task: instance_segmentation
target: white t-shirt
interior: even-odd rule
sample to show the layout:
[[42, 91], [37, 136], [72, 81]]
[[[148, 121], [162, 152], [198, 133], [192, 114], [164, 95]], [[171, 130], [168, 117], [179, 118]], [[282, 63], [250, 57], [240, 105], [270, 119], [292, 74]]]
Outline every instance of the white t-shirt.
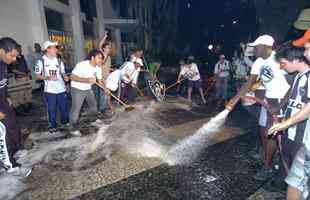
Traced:
[[[100, 67], [99, 66], [95, 66], [95, 67], [91, 65], [89, 60], [85, 60], [77, 64], [71, 73], [81, 78], [96, 78], [99, 80], [103, 79], [102, 78], [102, 72]], [[88, 83], [84, 83], [71, 80], [71, 87], [81, 90], [90, 90], [92, 85]]]
[[[128, 83], [132, 82], [133, 84], [137, 84], [139, 73], [140, 72], [140, 68], [136, 69], [134, 63], [132, 62], [125, 62], [122, 69], [121, 70], [121, 80], [126, 83]], [[129, 80], [128, 78], [127, 76], [129, 76]]]
[[[63, 79], [62, 74], [65, 74], [65, 68], [63, 62], [59, 62], [59, 61], [56, 57], [54, 58], [50, 58], [44, 55], [42, 58], [43, 60], [43, 64], [41, 59], [39, 59], [36, 63], [34, 67], [36, 76], [37, 75], [41, 75], [45, 77], [52, 76], [56, 77], [56, 80], [44, 80], [44, 92], [56, 94], [62, 93], [66, 91], [65, 84]], [[44, 62], [44, 67], [43, 65]]]
[[285, 71], [280, 69], [280, 65], [276, 61], [274, 55], [275, 57], [275, 52], [271, 52], [273, 53], [268, 58], [264, 60], [263, 58], [257, 58], [255, 62], [254, 62], [251, 70], [251, 74], [256, 75], [258, 75], [262, 81], [264, 86], [265, 86], [266, 91], [265, 96], [268, 98], [284, 98], [285, 94], [286, 94], [290, 87], [285, 78]]
[[230, 64], [228, 60], [224, 60], [223, 64], [222, 62], [221, 64], [220, 61], [217, 62], [215, 66], [214, 72], [216, 75], [217, 73], [219, 77], [227, 77], [229, 76]]
[[194, 63], [193, 63], [188, 66], [186, 65], [181, 68], [181, 72], [180, 73], [182, 76], [189, 77], [188, 80], [195, 81], [200, 80], [200, 75], [197, 65]]
[[116, 91], [118, 87], [121, 75], [121, 70], [119, 69], [117, 70], [116, 70], [109, 74], [106, 80], [106, 86], [108, 89], [112, 91]]
[[304, 143], [308, 151], [309, 150], [310, 152], [310, 116], [307, 120], [307, 123], [304, 134], [305, 134], [303, 139], [303, 143]]

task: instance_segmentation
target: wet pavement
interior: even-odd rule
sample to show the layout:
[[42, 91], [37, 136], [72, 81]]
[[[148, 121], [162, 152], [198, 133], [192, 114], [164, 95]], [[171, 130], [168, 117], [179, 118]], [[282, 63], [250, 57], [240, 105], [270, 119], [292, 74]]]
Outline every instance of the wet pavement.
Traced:
[[[189, 166], [169, 166], [156, 158], [133, 157], [129, 156], [117, 147], [107, 152], [101, 150], [90, 154], [77, 166], [78, 156], [76, 147], [53, 149], [34, 170], [31, 176], [26, 180], [27, 188], [18, 198], [22, 200], [47, 199], [70, 199], [74, 200], [103, 199], [202, 199], [246, 199], [252, 195], [253, 199], [274, 199], [272, 198], [260, 198], [267, 193], [261, 189], [263, 182], [255, 181], [252, 177], [261, 166], [261, 162], [249, 156], [248, 152], [252, 150], [255, 144], [256, 127], [252, 127], [255, 123], [243, 109], [237, 109], [229, 117], [223, 130], [212, 139], [211, 146], [203, 150], [198, 159]], [[213, 106], [197, 105], [191, 105], [182, 98], [171, 97], [164, 103], [159, 106], [154, 106], [152, 117], [156, 122], [156, 126], [149, 125], [145, 128], [156, 133], [157, 128], [171, 143], [193, 133], [218, 112]], [[49, 138], [40, 137], [35, 140], [26, 139], [26, 145], [30, 150], [36, 142], [43, 145], [64, 140], [70, 143], [78, 142], [86, 144], [95, 137], [98, 127], [90, 126], [90, 121], [84, 118], [82, 127], [83, 137], [79, 139], [61, 133], [59, 137]], [[43, 105], [37, 97], [37, 107], [34, 111], [32, 116], [19, 117], [19, 121], [25, 128], [30, 126], [31, 132], [46, 132], [47, 125]], [[119, 127], [115, 124], [115, 128], [111, 130], [116, 137]], [[142, 123], [143, 117], [139, 119]], [[126, 114], [125, 118], [130, 115]]]
[[164, 164], [152, 169], [143, 172], [111, 185], [103, 187], [77, 197], [71, 200], [85, 200], [96, 199], [100, 200], [107, 199], [157, 199], [213, 199], [237, 199], [235, 200], [245, 199], [255, 192], [264, 183], [253, 180], [253, 176], [261, 164], [247, 154], [253, 147], [248, 142], [251, 138], [251, 134], [247, 134], [223, 143], [217, 144], [208, 148], [202, 153], [197, 161], [188, 166], [176, 166], [170, 167]]

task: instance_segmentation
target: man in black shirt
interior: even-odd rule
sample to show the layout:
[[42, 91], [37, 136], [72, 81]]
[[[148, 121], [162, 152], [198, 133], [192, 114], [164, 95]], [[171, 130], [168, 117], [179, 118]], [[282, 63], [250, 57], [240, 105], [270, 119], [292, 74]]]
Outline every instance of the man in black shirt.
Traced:
[[20, 168], [20, 164], [17, 163], [13, 156], [16, 152], [22, 148], [21, 139], [21, 134], [16, 121], [16, 116], [14, 111], [7, 98], [7, 69], [8, 65], [15, 61], [18, 54], [17, 48], [18, 46], [17, 42], [11, 38], [6, 37], [0, 39], [0, 120], [1, 129], [0, 132], [0, 162], [2, 162], [9, 173], [21, 174], [27, 176], [30, 174], [31, 170]]

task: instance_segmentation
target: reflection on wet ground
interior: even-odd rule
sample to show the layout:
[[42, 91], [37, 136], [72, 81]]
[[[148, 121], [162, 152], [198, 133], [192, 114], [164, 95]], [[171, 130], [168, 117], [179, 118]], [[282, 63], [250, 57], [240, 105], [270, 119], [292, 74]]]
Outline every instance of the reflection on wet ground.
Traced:
[[[27, 188], [18, 199], [82, 199], [190, 199], [245, 199], [255, 192], [264, 183], [255, 181], [252, 177], [260, 167], [260, 161], [249, 157], [247, 152], [253, 149], [255, 145], [253, 138], [257, 132], [253, 126], [254, 122], [244, 110], [240, 109], [231, 114], [224, 128], [213, 138], [209, 142], [211, 146], [203, 150], [196, 161], [186, 166], [169, 166], [157, 158], [149, 158], [144, 156], [149, 153], [154, 154], [157, 143], [169, 145], [193, 133], [217, 113], [212, 104], [199, 106], [190, 104], [181, 98], [169, 97], [165, 103], [159, 104], [146, 102], [136, 105], [137, 109], [133, 112], [121, 114], [106, 121], [113, 121], [111, 126], [102, 124], [98, 127], [91, 125], [92, 120], [85, 117], [81, 120], [81, 128], [84, 136], [80, 138], [73, 138], [66, 133], [61, 133], [52, 137], [44, 135], [47, 125], [43, 106], [38, 106], [31, 117], [20, 117], [21, 125], [28, 127], [30, 123], [33, 137], [26, 140], [26, 145], [30, 150], [37, 145], [45, 147], [52, 142], [50, 152], [43, 156], [44, 159], [35, 165], [32, 175], [25, 181]], [[105, 144], [90, 152], [82, 153], [85, 147], [88, 151], [89, 144], [93, 146], [93, 141], [98, 139], [96, 133], [101, 126], [110, 127], [102, 133], [108, 133], [107, 137], [102, 138]], [[133, 152], [142, 156], [135, 156], [127, 154], [136, 147], [141, 150]], [[140, 152], [146, 142], [150, 146], [146, 146], [151, 152]], [[139, 111], [139, 109], [145, 110], [150, 109], [145, 113]], [[148, 136], [146, 141], [141, 136], [146, 135]], [[125, 146], [127, 140], [130, 145]], [[55, 144], [60, 147], [55, 148]]]
[[100, 188], [75, 198], [73, 200], [104, 199], [162, 199], [221, 199], [237, 199], [235, 200], [245, 199], [257, 190], [263, 183], [255, 181], [253, 177], [260, 163], [252, 158], [246, 153], [253, 148], [248, 142], [251, 138], [251, 134], [247, 134], [223, 143], [217, 144], [208, 148], [203, 151], [198, 160], [188, 166], [169, 166], [163, 164], [153, 169], [148, 170], [108, 186]]

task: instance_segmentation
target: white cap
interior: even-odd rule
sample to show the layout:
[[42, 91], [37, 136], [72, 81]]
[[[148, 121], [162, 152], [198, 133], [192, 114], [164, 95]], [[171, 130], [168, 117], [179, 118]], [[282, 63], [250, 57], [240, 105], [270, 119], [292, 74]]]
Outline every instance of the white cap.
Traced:
[[274, 42], [274, 40], [272, 36], [268, 35], [261, 35], [263, 36], [259, 36], [253, 43], [249, 43], [248, 45], [253, 47], [254, 46], [260, 45], [273, 46]]
[[137, 64], [140, 64], [140, 66], [143, 66], [143, 62], [141, 58], [135, 58], [134, 57], [133, 62], [139, 63]]
[[57, 42], [47, 41], [45, 41], [43, 45], [43, 50], [46, 50], [48, 47], [52, 46], [56, 46], [59, 44]]

